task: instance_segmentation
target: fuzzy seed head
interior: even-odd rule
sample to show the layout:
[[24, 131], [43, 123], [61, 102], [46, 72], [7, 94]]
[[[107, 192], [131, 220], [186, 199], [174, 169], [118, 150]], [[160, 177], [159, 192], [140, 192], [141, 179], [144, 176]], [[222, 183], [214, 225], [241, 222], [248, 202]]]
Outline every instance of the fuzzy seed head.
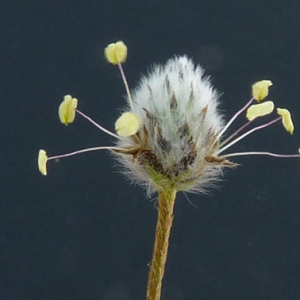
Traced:
[[171, 59], [163, 66], [154, 66], [146, 76], [142, 78], [138, 86], [132, 93], [132, 109], [137, 116], [141, 123], [140, 129], [135, 135], [121, 139], [117, 142], [117, 146], [125, 151], [117, 151], [119, 160], [128, 172], [129, 176], [137, 183], [146, 186], [149, 193], [168, 187], [174, 188], [178, 191], [202, 191], [213, 181], [217, 179], [221, 172], [223, 167], [233, 165], [229, 162], [216, 154], [219, 147], [218, 134], [224, 126], [222, 117], [218, 110], [218, 94], [212, 87], [208, 78], [203, 77], [203, 69], [199, 66], [195, 67], [192, 61], [185, 56]]

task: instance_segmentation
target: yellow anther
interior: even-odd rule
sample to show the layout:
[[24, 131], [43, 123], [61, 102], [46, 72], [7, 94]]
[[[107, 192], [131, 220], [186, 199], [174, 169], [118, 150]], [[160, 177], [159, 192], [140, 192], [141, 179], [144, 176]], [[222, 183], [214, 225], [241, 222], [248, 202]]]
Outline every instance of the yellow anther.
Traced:
[[104, 51], [105, 57], [107, 60], [109, 62], [115, 65], [116, 65], [119, 63], [123, 63], [126, 61], [127, 55], [127, 46], [121, 41], [117, 41], [119, 42], [109, 44], [105, 49]]
[[58, 112], [61, 123], [68, 125], [68, 124], [73, 122], [75, 118], [76, 111], [75, 110], [77, 107], [78, 100], [70, 95], [66, 95], [65, 97], [64, 95], [64, 99], [60, 105], [59, 108]]
[[256, 118], [259, 117], [269, 114], [274, 110], [274, 103], [271, 101], [266, 101], [266, 102], [259, 104], [255, 104], [251, 106], [248, 108], [246, 116], [249, 121], [251, 121]]
[[286, 109], [277, 108], [277, 111], [278, 115], [282, 116], [282, 123], [285, 129], [291, 134], [293, 134], [294, 128], [293, 122], [292, 121], [290, 112]]
[[133, 135], [137, 133], [140, 127], [140, 121], [137, 115], [131, 112], [125, 112], [118, 118], [115, 124], [115, 129], [118, 135], [122, 137], [125, 137]]
[[273, 85], [271, 81], [269, 80], [262, 80], [257, 82], [252, 85], [252, 95], [255, 100], [259, 102], [260, 101], [267, 97], [269, 92], [269, 87]]
[[46, 176], [47, 174], [47, 170], [46, 166], [48, 159], [47, 154], [46, 156], [46, 151], [41, 149], [40, 151], [39, 149], [38, 162], [38, 166], [39, 170], [42, 174]]

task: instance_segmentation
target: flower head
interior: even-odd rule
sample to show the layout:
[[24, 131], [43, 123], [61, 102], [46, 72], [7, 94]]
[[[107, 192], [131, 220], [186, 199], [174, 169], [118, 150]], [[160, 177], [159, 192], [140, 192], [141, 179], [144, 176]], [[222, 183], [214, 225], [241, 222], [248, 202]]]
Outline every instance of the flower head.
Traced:
[[199, 190], [209, 181], [216, 178], [223, 166], [232, 165], [225, 159], [217, 157], [218, 143], [217, 136], [224, 125], [222, 116], [218, 110], [218, 94], [212, 87], [208, 79], [203, 76], [204, 70], [199, 66], [195, 66], [191, 60], [184, 56], [171, 59], [163, 66], [155, 66], [149, 74], [141, 79], [139, 86], [132, 92], [133, 109], [142, 124], [141, 128], [134, 138], [128, 137], [117, 141], [117, 147], [129, 150], [122, 153], [117, 152], [119, 160], [128, 170], [135, 181], [151, 190], [158, 190], [168, 186], [173, 186], [177, 190]]

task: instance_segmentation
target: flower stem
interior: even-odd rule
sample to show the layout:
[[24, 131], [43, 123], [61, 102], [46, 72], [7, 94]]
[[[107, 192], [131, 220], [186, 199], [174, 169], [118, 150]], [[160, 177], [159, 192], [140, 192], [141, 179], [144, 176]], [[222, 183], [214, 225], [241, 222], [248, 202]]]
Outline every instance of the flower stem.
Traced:
[[151, 264], [149, 273], [147, 291], [147, 296], [146, 300], [159, 300], [161, 297], [161, 293], [162, 281], [164, 274], [167, 257], [169, 242], [170, 231], [172, 226], [173, 216], [173, 212], [176, 195], [176, 191], [171, 188], [170, 189], [166, 189], [159, 192], [158, 203], [158, 216], [156, 229], [155, 240]]

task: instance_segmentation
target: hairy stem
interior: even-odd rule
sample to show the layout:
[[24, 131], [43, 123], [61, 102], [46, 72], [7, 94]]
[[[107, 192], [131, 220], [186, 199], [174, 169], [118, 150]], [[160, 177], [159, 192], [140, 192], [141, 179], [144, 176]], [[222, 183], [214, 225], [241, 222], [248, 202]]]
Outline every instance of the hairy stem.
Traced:
[[173, 211], [176, 195], [176, 191], [173, 189], [167, 189], [159, 192], [158, 204], [158, 216], [156, 228], [155, 240], [151, 264], [149, 273], [147, 291], [147, 296], [146, 300], [159, 300], [161, 297], [161, 293], [162, 281], [164, 274], [167, 257], [169, 242], [170, 231], [172, 226], [173, 216]]

